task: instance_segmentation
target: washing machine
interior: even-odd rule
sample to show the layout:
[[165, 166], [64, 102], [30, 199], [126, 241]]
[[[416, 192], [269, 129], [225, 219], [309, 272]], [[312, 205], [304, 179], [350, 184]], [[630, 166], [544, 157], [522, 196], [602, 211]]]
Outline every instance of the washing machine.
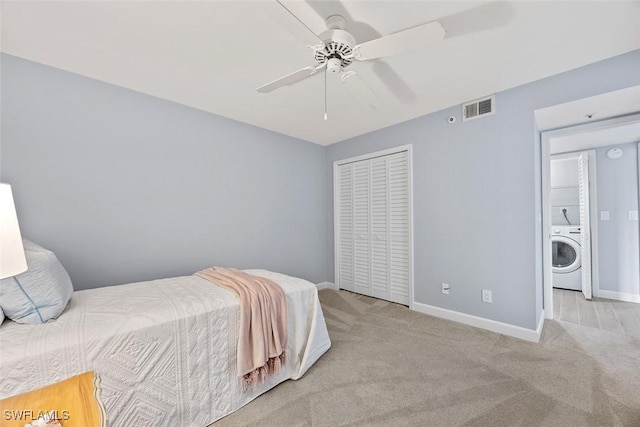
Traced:
[[553, 287], [558, 288], [574, 290], [582, 290], [581, 250], [581, 232], [579, 226], [558, 226], [554, 225], [552, 227], [552, 257]]

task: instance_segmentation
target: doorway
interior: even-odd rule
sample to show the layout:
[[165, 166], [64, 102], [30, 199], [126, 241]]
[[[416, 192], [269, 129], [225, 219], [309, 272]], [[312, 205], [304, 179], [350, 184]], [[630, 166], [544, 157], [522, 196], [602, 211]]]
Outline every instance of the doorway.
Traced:
[[596, 151], [592, 150], [555, 154], [557, 150], [551, 138], [550, 175], [549, 204], [551, 211], [551, 256], [553, 312], [554, 318], [580, 324], [580, 318], [586, 326], [597, 326], [597, 314], [589, 302], [592, 298], [594, 288], [598, 289], [598, 251], [592, 249], [598, 247], [597, 221], [592, 221], [597, 211], [597, 196]]
[[[546, 319], [552, 319], [560, 304], [556, 299], [562, 291], [554, 290], [553, 239], [564, 227], [557, 227], [560, 213], [568, 214], [564, 225], [568, 226], [577, 219], [576, 210], [578, 210], [580, 219], [581, 290], [585, 296], [578, 298], [577, 306], [592, 296], [640, 303], [640, 268], [638, 258], [640, 238], [637, 222], [637, 215], [640, 181], [638, 174], [640, 154], [636, 155], [640, 133], [640, 114], [628, 116], [541, 133], [542, 151], [542, 163], [543, 253], [543, 294]], [[554, 195], [551, 183], [552, 168], [551, 163], [553, 158], [570, 162], [577, 157], [577, 165], [586, 176], [580, 176], [579, 206], [571, 211], [571, 202], [576, 200], [575, 191], [569, 191], [570, 186], [565, 182], [561, 191]], [[611, 253], [617, 254], [617, 267], [624, 264], [624, 277], [618, 278], [611, 276]], [[604, 170], [612, 177], [619, 180], [612, 184], [599, 179], [595, 169], [598, 164], [605, 166]], [[626, 235], [633, 234], [630, 239], [618, 236], [619, 241], [612, 241], [611, 230], [614, 222], [625, 230]], [[628, 152], [625, 162], [615, 163], [617, 151]], [[562, 200], [568, 207], [555, 206], [552, 197]], [[633, 160], [633, 179], [629, 180], [629, 166]], [[604, 200], [600, 209], [598, 201], [599, 195]], [[627, 175], [623, 175], [621, 166], [625, 166]], [[605, 261], [601, 271], [601, 255]]]

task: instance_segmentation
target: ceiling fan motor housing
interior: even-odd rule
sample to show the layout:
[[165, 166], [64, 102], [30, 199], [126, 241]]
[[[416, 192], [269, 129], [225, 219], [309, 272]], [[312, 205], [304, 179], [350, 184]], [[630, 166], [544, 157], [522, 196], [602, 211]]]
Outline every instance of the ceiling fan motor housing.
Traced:
[[257, 88], [258, 92], [265, 93], [281, 87], [293, 84], [317, 74], [319, 70], [324, 70], [325, 78], [328, 73], [341, 75], [343, 82], [351, 82], [350, 86], [364, 97], [371, 98], [369, 89], [364, 84], [362, 79], [353, 79], [357, 74], [352, 71], [344, 71], [354, 60], [367, 61], [428, 47], [444, 39], [446, 32], [440, 23], [436, 21], [410, 28], [358, 44], [352, 34], [345, 30], [346, 20], [342, 15], [331, 15], [327, 17], [326, 21], [327, 30], [318, 35], [299, 17], [285, 6], [282, 2], [278, 1], [280, 5], [310, 32], [314, 34], [314, 40], [321, 42], [307, 47], [313, 48], [313, 53], [316, 64], [302, 68]]
[[353, 62], [353, 58], [344, 58], [350, 56], [353, 52], [353, 47], [355, 44], [355, 38], [349, 33], [341, 29], [331, 29], [319, 35], [324, 42], [324, 47], [315, 52], [315, 60], [320, 64], [327, 63], [327, 71], [334, 73], [340, 72], [342, 68], [346, 67]]

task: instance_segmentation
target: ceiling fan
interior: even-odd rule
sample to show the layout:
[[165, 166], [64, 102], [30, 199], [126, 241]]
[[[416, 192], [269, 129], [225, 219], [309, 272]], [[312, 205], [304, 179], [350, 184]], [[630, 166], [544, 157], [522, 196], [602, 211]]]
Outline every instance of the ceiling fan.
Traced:
[[281, 87], [291, 85], [317, 74], [324, 69], [325, 77], [325, 111], [324, 118], [327, 119], [326, 102], [326, 82], [327, 74], [338, 74], [343, 83], [365, 102], [375, 109], [378, 105], [378, 100], [376, 96], [366, 83], [355, 71], [346, 69], [353, 63], [359, 61], [368, 61], [428, 47], [443, 40], [445, 31], [439, 22], [432, 22], [362, 43], [357, 43], [353, 35], [345, 30], [346, 24], [345, 18], [340, 15], [331, 15], [326, 20], [328, 29], [321, 34], [317, 35], [297, 16], [286, 7], [281, 1], [276, 0], [282, 7], [313, 34], [319, 43], [310, 47], [313, 51], [314, 64], [300, 69], [257, 88], [258, 92], [264, 93], [272, 91]]

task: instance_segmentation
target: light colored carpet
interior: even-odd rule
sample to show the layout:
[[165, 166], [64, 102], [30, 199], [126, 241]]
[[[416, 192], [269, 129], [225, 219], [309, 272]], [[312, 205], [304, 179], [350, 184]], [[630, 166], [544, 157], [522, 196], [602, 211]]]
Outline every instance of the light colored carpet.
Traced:
[[541, 343], [535, 344], [410, 311], [406, 307], [342, 291], [322, 290], [320, 296], [333, 347], [299, 381], [287, 381], [236, 412], [217, 422], [213, 426], [471, 426], [640, 426], [640, 338], [558, 321], [546, 321]]

